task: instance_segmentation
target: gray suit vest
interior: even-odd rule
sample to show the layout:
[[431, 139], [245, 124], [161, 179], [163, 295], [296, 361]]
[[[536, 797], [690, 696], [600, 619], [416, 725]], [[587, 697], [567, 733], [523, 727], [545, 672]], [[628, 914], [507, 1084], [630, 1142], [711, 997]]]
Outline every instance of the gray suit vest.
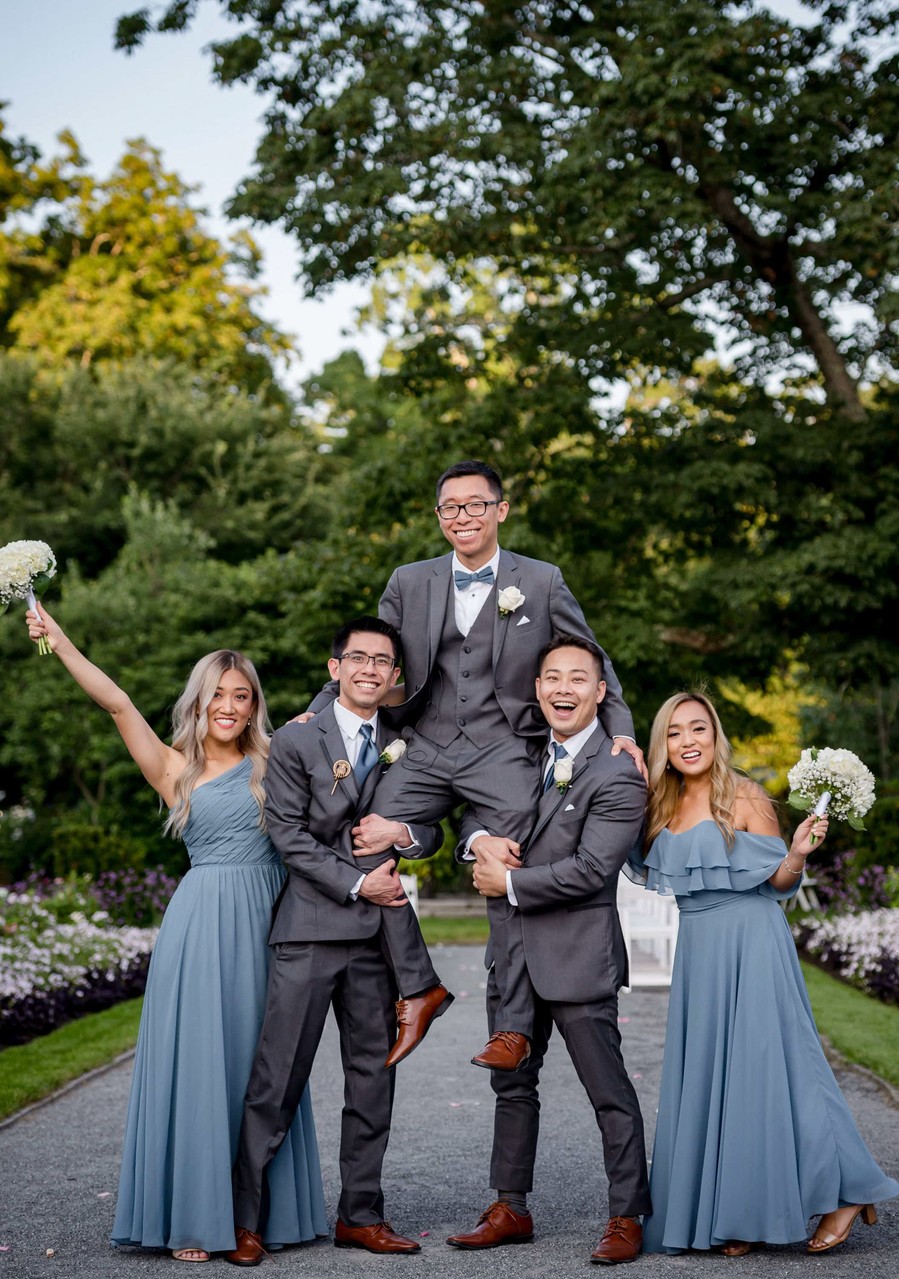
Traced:
[[512, 731], [495, 693], [492, 653], [496, 604], [495, 585], [486, 599], [468, 635], [463, 637], [456, 624], [454, 589], [451, 581], [442, 634], [432, 673], [428, 706], [417, 725], [419, 733], [444, 748], [462, 734], [477, 747], [489, 746]]

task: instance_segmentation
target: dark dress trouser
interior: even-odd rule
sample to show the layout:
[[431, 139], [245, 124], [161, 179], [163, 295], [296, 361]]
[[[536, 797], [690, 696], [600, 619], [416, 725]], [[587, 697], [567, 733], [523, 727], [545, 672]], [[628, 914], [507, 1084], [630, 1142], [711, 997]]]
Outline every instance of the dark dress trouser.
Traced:
[[[430, 824], [441, 821], [462, 801], [471, 804], [483, 828], [523, 844], [530, 832], [536, 810], [540, 777], [534, 754], [543, 743], [512, 735], [511, 728], [507, 737], [481, 749], [461, 735], [444, 748], [415, 733], [402, 760], [385, 771], [378, 784], [370, 809], [386, 819]], [[409, 997], [440, 981], [430, 961], [414, 912], [410, 908], [382, 908], [383, 933], [386, 949], [402, 994]], [[493, 902], [488, 904], [495, 957], [504, 976], [505, 1005], [499, 1028], [530, 1035], [532, 1027], [532, 994], [522, 955], [507, 947], [498, 926], [501, 916]], [[372, 860], [372, 865], [385, 859], [382, 855]], [[359, 859], [363, 869], [369, 859]]]
[[233, 1180], [235, 1225], [260, 1233], [267, 1213], [266, 1169], [284, 1139], [309, 1077], [329, 1009], [333, 1005], [339, 1031], [345, 1088], [340, 1147], [341, 1193], [338, 1205], [338, 1218], [349, 1226], [365, 1226], [385, 1220], [380, 1171], [389, 1136], [396, 1071], [384, 1069], [384, 1061], [395, 1039], [395, 985], [382, 953], [380, 936], [354, 941], [280, 943], [273, 948], [264, 1018], [247, 1092]]
[[[539, 1125], [538, 1079], [553, 1026], [559, 1029], [573, 1064], [593, 1107], [602, 1138], [610, 1216], [635, 1216], [651, 1211], [642, 1118], [637, 1097], [621, 1058], [617, 995], [584, 1004], [547, 1002], [535, 995], [535, 1021], [531, 1055], [527, 1064], [515, 1072], [491, 1071], [491, 1085], [495, 1094], [494, 1138], [490, 1171], [490, 1185], [498, 1190], [526, 1193], [532, 1189]], [[488, 1023], [492, 1034], [498, 1001], [495, 977], [490, 971], [487, 996]]]

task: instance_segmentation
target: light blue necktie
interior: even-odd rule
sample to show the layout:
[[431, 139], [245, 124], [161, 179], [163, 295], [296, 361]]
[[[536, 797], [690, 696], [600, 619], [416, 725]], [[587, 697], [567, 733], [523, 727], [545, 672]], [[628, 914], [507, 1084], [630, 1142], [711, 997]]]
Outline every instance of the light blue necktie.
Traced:
[[454, 570], [454, 578], [456, 587], [460, 590], [468, 589], [474, 582], [481, 582], [492, 584], [494, 580], [494, 572], [492, 567], [488, 565], [477, 571], [471, 573], [460, 570]]
[[357, 757], [353, 772], [357, 784], [361, 790], [369, 772], [378, 763], [379, 755], [377, 747], [373, 740], [373, 730], [371, 724], [363, 724], [359, 731], [363, 739]]
[[[555, 783], [554, 774], [554, 763], [548, 769], [544, 783], [543, 790], [544, 794], [548, 792]], [[567, 752], [564, 746], [556, 742], [551, 743], [554, 753], [556, 762], [563, 758], [567, 758]]]

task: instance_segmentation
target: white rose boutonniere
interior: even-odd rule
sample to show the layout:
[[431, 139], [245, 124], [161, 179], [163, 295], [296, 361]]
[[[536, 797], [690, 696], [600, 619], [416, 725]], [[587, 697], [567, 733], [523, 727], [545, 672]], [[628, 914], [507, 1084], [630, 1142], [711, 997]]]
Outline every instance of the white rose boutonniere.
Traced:
[[564, 794], [571, 784], [574, 760], [570, 757], [566, 757], [560, 759], [555, 762], [553, 772], [554, 783], [561, 794]]
[[526, 597], [516, 586], [509, 586], [500, 591], [497, 600], [499, 613], [500, 617], [506, 617], [519, 608], [524, 602]]
[[386, 746], [379, 756], [379, 762], [390, 765], [396, 762], [402, 758], [406, 751], [406, 744], [404, 740], [400, 739], [395, 739]]

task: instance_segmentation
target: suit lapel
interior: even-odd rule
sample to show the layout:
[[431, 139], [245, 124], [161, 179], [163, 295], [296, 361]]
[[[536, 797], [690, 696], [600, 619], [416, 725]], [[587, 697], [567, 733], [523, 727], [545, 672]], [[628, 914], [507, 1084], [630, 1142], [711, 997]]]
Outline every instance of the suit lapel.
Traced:
[[452, 558], [451, 553], [440, 559], [427, 579], [425, 605], [428, 629], [428, 654], [427, 671], [429, 677], [433, 668], [440, 645], [446, 613], [452, 593], [450, 573]]
[[[330, 714], [323, 712], [319, 726], [322, 733], [322, 747], [331, 769], [338, 760], [348, 761], [344, 740], [335, 718], [332, 707], [328, 707]], [[347, 777], [338, 780], [335, 795], [341, 790], [350, 801], [355, 804], [359, 796], [359, 788], [351, 770]]]
[[[516, 624], [514, 613], [501, 618], [497, 601], [501, 591], [509, 586], [520, 586], [520, 572], [516, 558], [512, 553], [501, 550], [496, 580], [496, 590], [493, 598], [494, 616], [493, 643], [493, 668], [497, 667], [509, 626]], [[489, 600], [484, 607], [490, 607]]]
[[573, 770], [571, 782], [562, 792], [555, 786], [542, 795], [539, 802], [537, 820], [528, 842], [529, 846], [533, 843], [559, 810], [564, 799], [569, 801], [570, 792], [576, 791], [579, 780], [587, 770], [592, 759], [597, 753], [605, 739], [605, 733], [598, 724], [596, 729], [577, 756]]

